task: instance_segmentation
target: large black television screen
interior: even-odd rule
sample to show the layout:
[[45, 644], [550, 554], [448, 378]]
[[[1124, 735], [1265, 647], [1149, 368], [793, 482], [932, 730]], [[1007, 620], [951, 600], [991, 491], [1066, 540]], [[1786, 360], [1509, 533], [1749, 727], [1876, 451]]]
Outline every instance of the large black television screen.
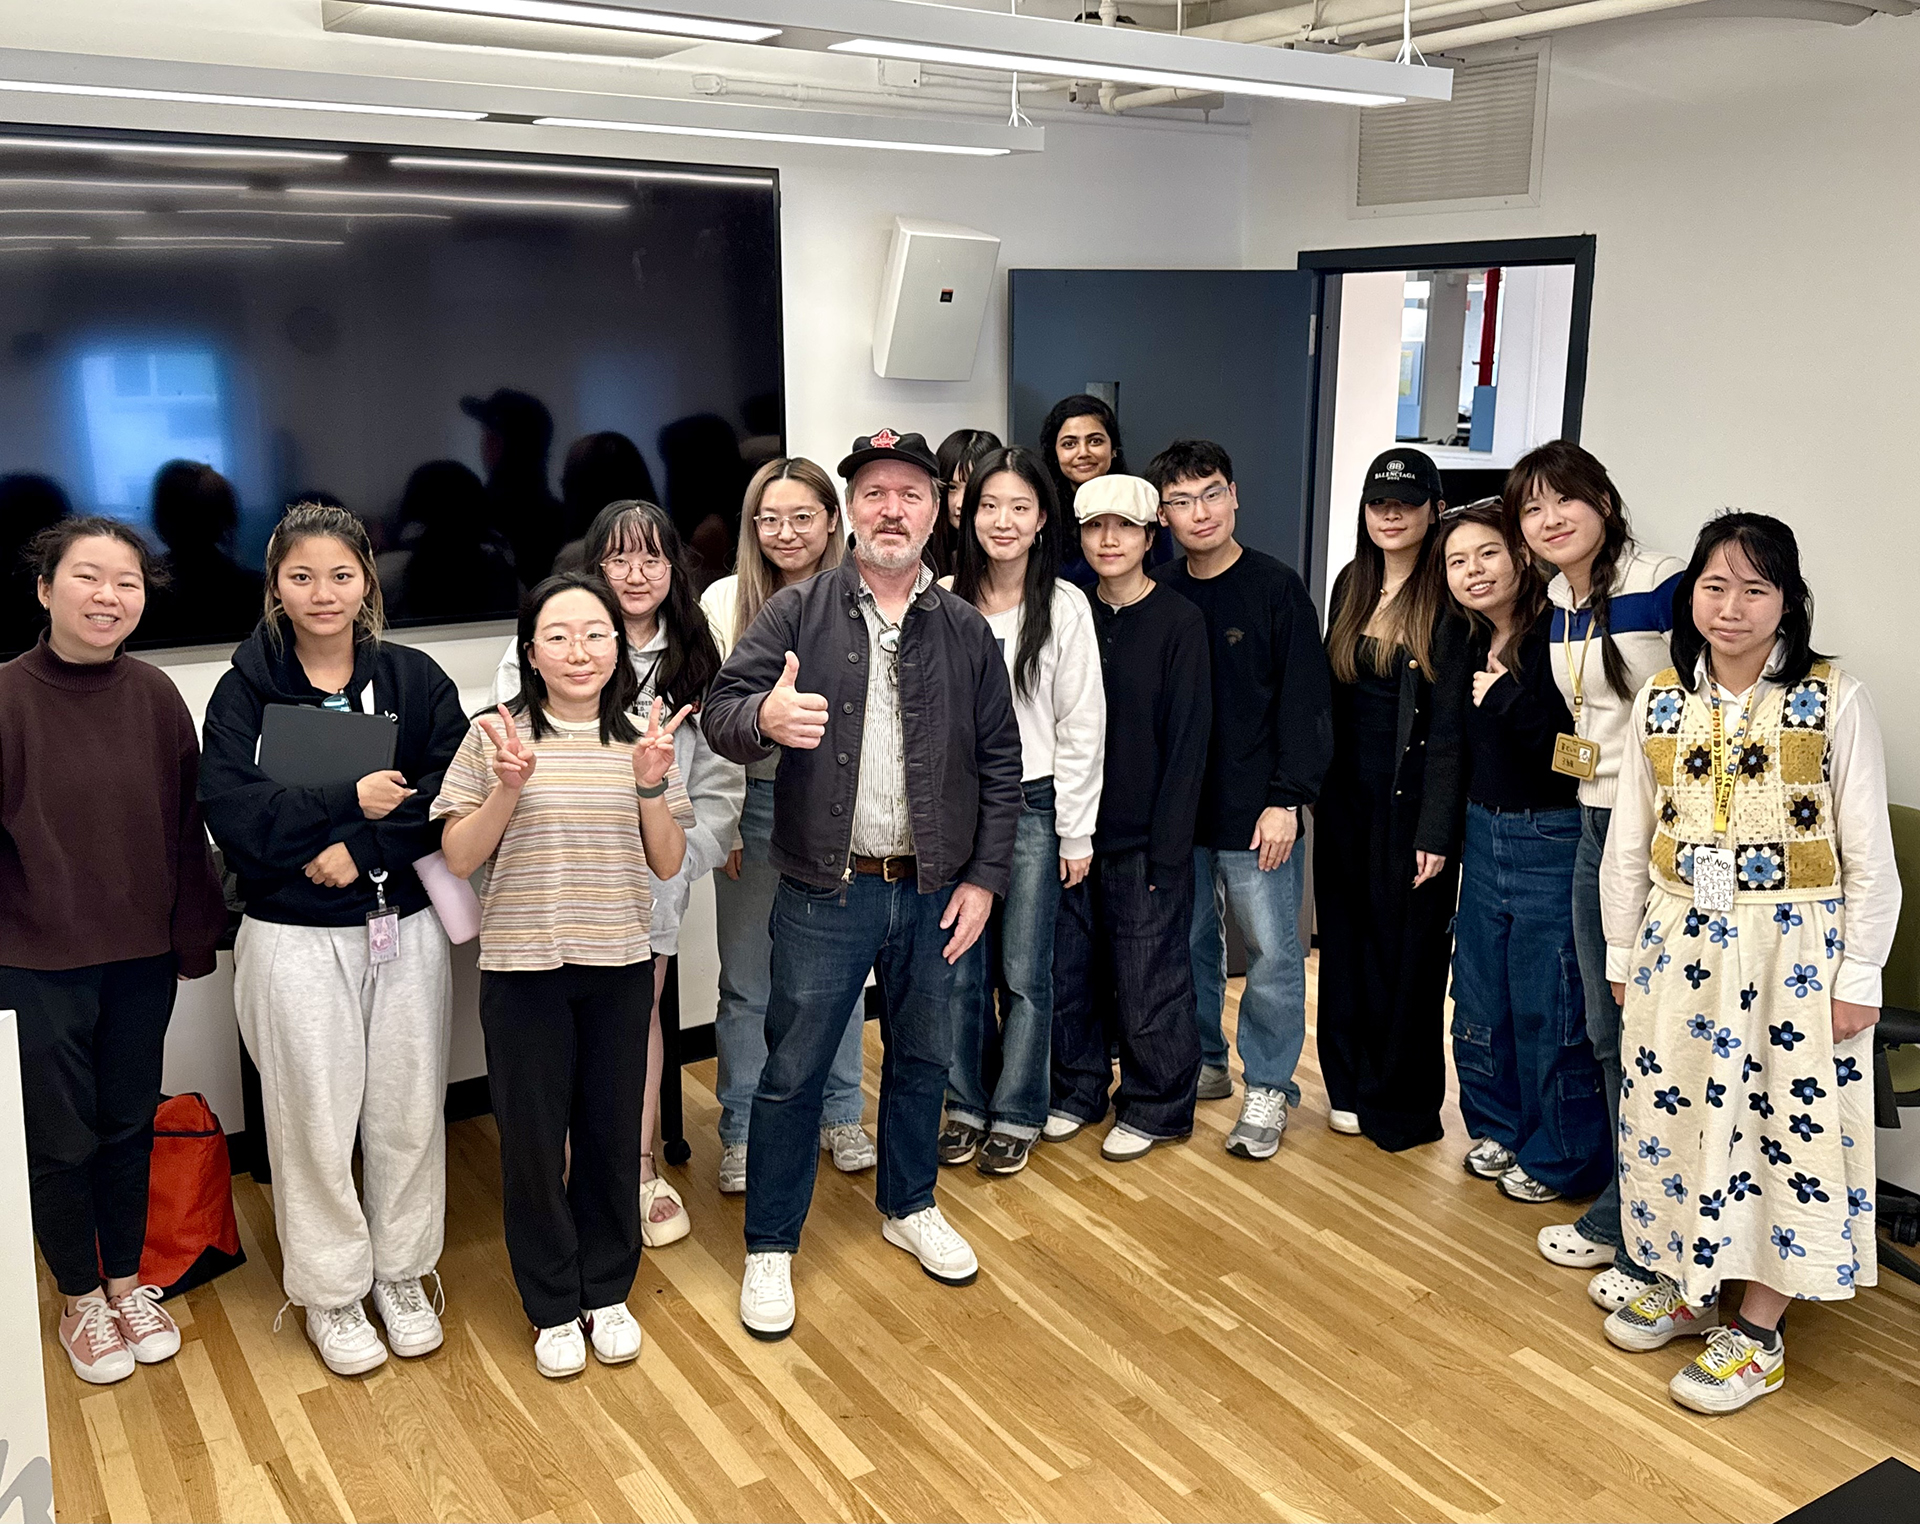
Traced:
[[0, 126], [0, 655], [31, 645], [44, 623], [20, 547], [61, 513], [103, 512], [137, 525], [166, 557], [173, 585], [150, 598], [136, 647], [236, 640], [260, 617], [262, 553], [273, 524], [290, 501], [339, 501], [373, 529], [391, 622], [400, 626], [494, 618], [512, 613], [520, 591], [572, 556], [589, 518], [609, 500], [636, 495], [664, 503], [715, 576], [732, 544], [746, 475], [781, 446], [783, 428], [777, 176], [772, 171], [227, 138]]

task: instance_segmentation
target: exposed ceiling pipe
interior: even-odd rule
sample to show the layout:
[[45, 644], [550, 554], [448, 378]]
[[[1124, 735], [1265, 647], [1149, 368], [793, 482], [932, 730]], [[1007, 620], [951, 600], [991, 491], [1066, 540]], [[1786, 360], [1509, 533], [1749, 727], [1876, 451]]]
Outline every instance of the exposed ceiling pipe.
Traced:
[[[1681, 8], [1701, 2], [1698, 0], [1584, 0], [1580, 3], [1553, 10], [1415, 35], [1414, 42], [1424, 53], [1543, 34], [1613, 19]], [[1386, 41], [1349, 50], [1354, 57], [1391, 58], [1400, 50], [1398, 41]]]
[[[1360, 33], [1378, 30], [1401, 31], [1405, 16], [1400, 8], [1345, 20], [1330, 20], [1303, 34], [1298, 40], [1306, 42], [1339, 42]], [[1413, 18], [1416, 23], [1509, 8], [1493, 0], [1440, 0], [1440, 3], [1414, 7]], [[1530, 3], [1526, 0], [1519, 0], [1518, 8], [1530, 14], [1539, 14], [1560, 7], [1560, 3], [1578, 3], [1578, 0], [1561, 0], [1557, 3]]]

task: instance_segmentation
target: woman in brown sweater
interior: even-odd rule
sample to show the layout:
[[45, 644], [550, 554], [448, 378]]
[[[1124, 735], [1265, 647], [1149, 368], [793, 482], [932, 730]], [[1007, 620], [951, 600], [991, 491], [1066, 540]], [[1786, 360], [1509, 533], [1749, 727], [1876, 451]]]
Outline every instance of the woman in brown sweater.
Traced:
[[51, 625], [34, 648], [0, 668], [0, 1008], [17, 1011], [34, 1230], [64, 1300], [59, 1337], [78, 1376], [99, 1385], [178, 1352], [180, 1336], [153, 1287], [137, 1284], [147, 1216], [148, 1172], [165, 1037], [178, 981], [211, 974], [226, 915], [196, 799], [199, 748], [192, 718], [165, 674], [122, 653], [143, 612], [153, 569], [148, 549], [129, 526], [104, 518], [72, 518], [44, 531], [34, 543], [38, 594]]

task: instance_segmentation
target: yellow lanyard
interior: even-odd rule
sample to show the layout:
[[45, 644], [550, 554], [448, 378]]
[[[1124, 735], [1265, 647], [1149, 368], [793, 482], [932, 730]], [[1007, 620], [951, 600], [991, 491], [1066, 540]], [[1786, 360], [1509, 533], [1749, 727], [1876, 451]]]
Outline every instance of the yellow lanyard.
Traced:
[[1725, 735], [1721, 713], [1722, 705], [1717, 682], [1712, 684], [1711, 759], [1714, 781], [1714, 828], [1717, 836], [1723, 836], [1729, 831], [1731, 806], [1741, 751], [1739, 745], [1748, 730], [1754, 697], [1750, 694], [1742, 709], [1739, 731], [1731, 737]]
[[1563, 650], [1572, 697], [1571, 711], [1574, 733], [1578, 735], [1583, 705], [1583, 686], [1584, 670], [1594, 623], [1591, 613], [1581, 645], [1579, 664], [1577, 670], [1573, 661], [1571, 639], [1571, 624], [1577, 610], [1568, 609], [1563, 624]]

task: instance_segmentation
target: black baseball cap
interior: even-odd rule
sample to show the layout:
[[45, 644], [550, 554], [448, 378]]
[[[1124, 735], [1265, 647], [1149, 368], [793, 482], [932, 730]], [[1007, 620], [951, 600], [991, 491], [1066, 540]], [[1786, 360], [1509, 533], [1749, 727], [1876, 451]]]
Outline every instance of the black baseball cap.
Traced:
[[1362, 504], [1390, 499], [1414, 507], [1444, 499], [1444, 488], [1439, 469], [1428, 455], [1418, 449], [1396, 448], [1378, 455], [1368, 469], [1361, 493]]
[[923, 470], [937, 482], [941, 475], [937, 459], [923, 435], [918, 433], [899, 434], [884, 428], [868, 436], [859, 437], [854, 441], [851, 452], [838, 464], [838, 471], [843, 479], [850, 481], [862, 466], [879, 460], [899, 460]]
[[539, 399], [523, 391], [502, 387], [485, 397], [465, 396], [459, 405], [464, 413], [498, 435], [516, 442], [533, 443], [544, 449], [551, 442], [553, 427], [551, 412]]

